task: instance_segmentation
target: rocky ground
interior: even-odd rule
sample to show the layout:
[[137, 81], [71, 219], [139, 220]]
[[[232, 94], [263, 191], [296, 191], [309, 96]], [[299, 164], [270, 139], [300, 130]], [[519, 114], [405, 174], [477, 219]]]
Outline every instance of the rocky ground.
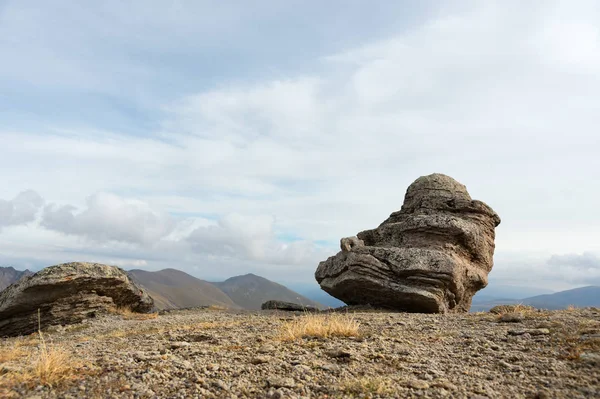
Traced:
[[[289, 338], [285, 332], [291, 328], [333, 318], [332, 314], [313, 315], [275, 311], [248, 312], [207, 309], [173, 311], [147, 320], [135, 320], [116, 314], [44, 333], [44, 343], [38, 335], [0, 340], [0, 397], [57, 398], [340, 398], [364, 397], [385, 398], [600, 398], [600, 309], [590, 308], [548, 312], [523, 309], [517, 312], [460, 314], [415, 314], [363, 311], [348, 313], [341, 321], [350, 325], [358, 324], [358, 336]], [[67, 358], [61, 358], [47, 370], [40, 370], [39, 357], [49, 360], [54, 353], [62, 353]], [[63, 377], [52, 379], [52, 367], [58, 368]]]

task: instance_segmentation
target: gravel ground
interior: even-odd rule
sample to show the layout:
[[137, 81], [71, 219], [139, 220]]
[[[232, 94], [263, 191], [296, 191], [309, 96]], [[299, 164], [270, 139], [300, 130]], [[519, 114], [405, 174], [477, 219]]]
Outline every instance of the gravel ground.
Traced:
[[[250, 312], [203, 309], [173, 311], [149, 320], [127, 320], [118, 315], [107, 316], [82, 324], [55, 329], [45, 334], [47, 347], [63, 347], [72, 354], [75, 371], [68, 380], [53, 387], [29, 383], [0, 388], [0, 396], [34, 398], [348, 398], [356, 397], [381, 398], [600, 398], [600, 309], [588, 308], [549, 312], [529, 311], [499, 315], [486, 313], [436, 315], [357, 311], [347, 315], [360, 323], [359, 337], [309, 337], [291, 341], [281, 340], [280, 329], [292, 320], [307, 315], [272, 311]], [[40, 337], [34, 336], [0, 340], [2, 351], [17, 345], [29, 346], [35, 351]], [[7, 376], [29, 365], [24, 356], [0, 364], [0, 375]]]

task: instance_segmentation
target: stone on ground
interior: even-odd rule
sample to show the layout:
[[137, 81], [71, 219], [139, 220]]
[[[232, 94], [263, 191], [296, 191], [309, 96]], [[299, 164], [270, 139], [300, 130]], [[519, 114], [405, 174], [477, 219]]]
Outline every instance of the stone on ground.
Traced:
[[472, 200], [465, 186], [448, 176], [441, 174], [433, 174], [418, 178], [407, 190], [401, 210], [394, 212], [377, 228], [358, 233], [357, 237], [345, 238], [341, 240], [342, 251], [319, 264], [315, 276], [322, 289], [349, 305], [366, 305], [411, 312], [435, 313], [456, 312], [467, 312], [470, 308], [473, 295], [487, 285], [487, 277], [493, 266], [495, 230], [501, 220], [489, 205], [477, 200]]

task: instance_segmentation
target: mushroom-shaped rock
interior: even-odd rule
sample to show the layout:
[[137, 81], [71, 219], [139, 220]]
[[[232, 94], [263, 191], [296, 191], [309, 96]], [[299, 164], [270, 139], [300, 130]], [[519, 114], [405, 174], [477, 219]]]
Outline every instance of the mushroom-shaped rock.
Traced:
[[315, 276], [322, 289], [349, 305], [369, 305], [411, 312], [437, 313], [454, 312], [467, 312], [470, 308], [473, 295], [487, 285], [487, 276], [493, 266], [495, 230], [501, 219], [489, 206], [480, 201], [472, 200], [465, 186], [448, 176], [441, 174], [433, 174], [418, 178], [407, 190], [402, 209], [393, 213], [378, 228], [359, 232], [355, 246], [352, 241], [345, 247], [342, 238], [342, 251], [319, 264]]
[[100, 264], [75, 262], [48, 267], [13, 284], [0, 293], [0, 336], [11, 336], [28, 334], [38, 330], [38, 308], [39, 310], [39, 325], [43, 328], [53, 325], [73, 324], [106, 312], [115, 307], [125, 307], [137, 312], [149, 312], [153, 307], [153, 299], [131, 280], [125, 271], [117, 267]]

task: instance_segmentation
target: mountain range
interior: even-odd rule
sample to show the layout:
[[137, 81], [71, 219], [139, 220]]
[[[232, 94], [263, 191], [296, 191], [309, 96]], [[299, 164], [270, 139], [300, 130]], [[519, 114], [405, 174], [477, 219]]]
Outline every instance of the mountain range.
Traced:
[[154, 299], [155, 305], [158, 309], [170, 309], [192, 307], [206, 305], [220, 306], [230, 308], [244, 308], [235, 303], [230, 297], [219, 288], [213, 284], [190, 275], [184, 272], [174, 269], [165, 269], [160, 271], [152, 272], [141, 270], [130, 270], [128, 273], [133, 280], [140, 285], [146, 288], [148, 294]]
[[[215, 306], [233, 309], [259, 310], [264, 302], [271, 300], [290, 302], [323, 309], [325, 306], [318, 302], [310, 299], [282, 285], [259, 276], [251, 274], [232, 277], [222, 282], [210, 282], [196, 278], [180, 270], [170, 268], [154, 272], [136, 269], [128, 271], [130, 278], [142, 287], [154, 300], [156, 308], [160, 310], [204, 306]], [[27, 275], [33, 274], [29, 271], [18, 271], [11, 267], [0, 267], [0, 291]]]
[[586, 286], [554, 293], [538, 295], [524, 298], [497, 297], [484, 296], [474, 297], [470, 312], [486, 311], [497, 305], [508, 304], [518, 304], [529, 305], [537, 308], [553, 310], [562, 309], [572, 306], [579, 307], [600, 307], [600, 286]]
[[33, 273], [28, 270], [23, 271], [19, 271], [11, 267], [0, 267], [0, 291], [4, 290], [4, 289], [17, 281], [23, 277], [29, 275]]
[[217, 282], [213, 283], [229, 296], [235, 303], [246, 309], [260, 309], [262, 304], [268, 300], [272, 299], [304, 305], [319, 308], [326, 308], [322, 304], [308, 298], [280, 284], [271, 281], [265, 278], [252, 274], [247, 274], [240, 276], [233, 277], [221, 282]]
[[[221, 282], [211, 282], [199, 279], [179, 270], [171, 268], [153, 272], [136, 269], [128, 272], [132, 279], [147, 290], [148, 294], [154, 298], [157, 309], [170, 309], [212, 305], [233, 309], [244, 309], [257, 310], [266, 300], [277, 300], [321, 308], [344, 306], [342, 302], [330, 296], [316, 287], [298, 286], [303, 295], [285, 286], [253, 274], [249, 274], [233, 277]], [[492, 285], [476, 294], [471, 307], [471, 312], [486, 311], [496, 305], [520, 303], [546, 309], [561, 309], [569, 306], [584, 307], [593, 306], [600, 307], [600, 286], [589, 286], [553, 293], [548, 290], [535, 288]], [[0, 291], [21, 278], [32, 273], [28, 270], [19, 271], [11, 267], [0, 267]]]

